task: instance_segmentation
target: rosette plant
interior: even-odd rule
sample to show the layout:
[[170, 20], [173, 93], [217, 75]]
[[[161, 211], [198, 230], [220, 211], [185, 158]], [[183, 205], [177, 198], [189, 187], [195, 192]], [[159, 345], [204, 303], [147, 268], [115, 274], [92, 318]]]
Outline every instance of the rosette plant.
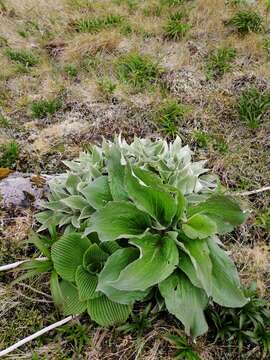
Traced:
[[48, 259], [48, 268], [51, 273], [51, 291], [55, 302], [65, 314], [79, 314], [87, 311], [92, 320], [103, 326], [125, 322], [131, 313], [134, 303], [162, 296], [167, 310], [183, 323], [186, 333], [195, 337], [208, 331], [204, 311], [209, 301], [228, 307], [242, 307], [248, 301], [243, 294], [236, 268], [217, 236], [231, 231], [245, 220], [245, 214], [231, 197], [223, 195], [215, 179], [205, 174], [204, 162], [191, 162], [191, 150], [182, 144], [178, 137], [172, 144], [162, 140], [155, 141], [136, 139], [129, 145], [120, 139], [110, 142], [104, 141], [101, 147], [93, 146], [77, 160], [66, 163], [70, 171], [51, 180], [48, 200], [43, 205], [45, 210], [36, 215], [41, 224], [40, 231], [57, 227], [60, 237], [47, 238], [43, 236], [36, 237], [36, 242]]

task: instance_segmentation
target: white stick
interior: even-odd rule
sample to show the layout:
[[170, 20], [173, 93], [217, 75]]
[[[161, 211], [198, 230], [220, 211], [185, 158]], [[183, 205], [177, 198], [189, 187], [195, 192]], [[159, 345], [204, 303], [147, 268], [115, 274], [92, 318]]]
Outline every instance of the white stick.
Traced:
[[45, 257], [42, 258], [30, 259], [18, 261], [14, 263], [9, 264], [1, 266], [0, 267], [0, 271], [4, 271], [9, 270], [15, 268], [19, 266], [23, 263], [33, 260], [35, 260], [44, 261], [48, 259]]
[[270, 186], [266, 186], [259, 189], [245, 192], [232, 193], [233, 195], [238, 196], [247, 196], [251, 195], [256, 194], [267, 191], [270, 191]]
[[19, 347], [33, 340], [47, 332], [56, 328], [63, 325], [68, 322], [74, 318], [74, 316], [69, 316], [64, 319], [57, 322], [27, 337], [21, 340], [9, 347], [1, 351], [0, 352], [0, 357], [2, 357], [13, 351]]

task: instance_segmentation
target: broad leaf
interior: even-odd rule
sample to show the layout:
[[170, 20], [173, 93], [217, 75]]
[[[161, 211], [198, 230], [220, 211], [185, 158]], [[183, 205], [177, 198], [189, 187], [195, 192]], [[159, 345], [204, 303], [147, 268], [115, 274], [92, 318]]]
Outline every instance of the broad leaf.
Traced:
[[219, 304], [223, 306], [230, 307], [241, 307], [245, 305], [249, 300], [245, 297], [241, 289], [240, 281], [238, 275], [237, 270], [233, 262], [224, 250], [221, 249], [217, 244], [213, 238], [207, 239], [208, 246], [210, 250], [210, 256], [212, 263], [213, 270], [212, 271], [212, 286], [213, 284], [212, 292], [213, 300]]
[[87, 270], [85, 270], [83, 266], [79, 266], [77, 269], [75, 277], [76, 284], [78, 289], [80, 301], [85, 301], [92, 298], [95, 292], [98, 280], [97, 275], [90, 274]]
[[[146, 176], [144, 171], [144, 173], [137, 171], [137, 176], [133, 169], [127, 166], [125, 181], [128, 194], [135, 204], [137, 208], [148, 213], [152, 217], [160, 224], [166, 227], [170, 225], [174, 216], [176, 213], [177, 207], [175, 199], [168, 193], [165, 186], [161, 190], [161, 185], [159, 186], [148, 185], [150, 175]], [[139, 179], [138, 175], [141, 176]]]
[[99, 210], [91, 216], [91, 221], [92, 225], [87, 230], [97, 232], [101, 241], [111, 241], [115, 240], [119, 238], [127, 238], [131, 236], [142, 235], [150, 225], [150, 220], [148, 216], [144, 213], [136, 208], [133, 204], [126, 202], [122, 201], [116, 202], [117, 201], [108, 203], [104, 208]]
[[189, 335], [196, 337], [207, 332], [208, 328], [203, 311], [206, 307], [207, 303], [207, 297], [203, 290], [193, 286], [184, 273], [177, 271], [159, 285], [159, 288], [162, 296], [164, 297], [166, 306], [169, 312], [176, 316], [183, 324], [185, 328], [185, 332]]
[[158, 235], [147, 234], [140, 239], [130, 240], [130, 243], [140, 249], [140, 257], [134, 261], [121, 271], [119, 277], [116, 281], [112, 282], [112, 286], [120, 290], [134, 291], [138, 290], [143, 291], [167, 278], [174, 270], [178, 263], [178, 250], [175, 242], [171, 237], [167, 236], [162, 237]]
[[63, 299], [63, 311], [65, 315], [77, 315], [82, 313], [86, 310], [87, 306], [86, 302], [82, 302], [80, 301], [78, 291], [76, 287], [71, 283], [67, 281], [64, 280], [60, 282], [60, 289]]
[[125, 248], [118, 250], [111, 255], [108, 259], [103, 269], [99, 275], [98, 285], [97, 289], [104, 293], [110, 300], [123, 304], [131, 304], [137, 300], [141, 300], [146, 294], [146, 292], [138, 291], [127, 291], [119, 290], [113, 287], [113, 282], [118, 279], [120, 272], [128, 265], [139, 257], [139, 250], [135, 248]]
[[90, 241], [86, 238], [82, 238], [80, 234], [76, 233], [69, 233], [64, 235], [57, 241], [53, 244], [51, 254], [55, 270], [64, 279], [68, 281], [74, 281], [77, 267], [83, 263], [83, 257], [85, 252], [90, 245]]
[[188, 211], [189, 216], [199, 213], [205, 214], [212, 218], [216, 223], [218, 227], [218, 232], [223, 233], [229, 230], [232, 230], [233, 227], [241, 224], [245, 221], [246, 215], [241, 209], [239, 205], [235, 201], [235, 200], [228, 196], [218, 195], [213, 195], [205, 201], [200, 203], [197, 205], [189, 208]]
[[81, 192], [85, 197], [90, 205], [95, 209], [99, 209], [105, 206], [107, 202], [111, 201], [113, 199], [112, 198], [108, 181], [108, 177], [106, 176], [100, 176], [92, 182], [86, 187], [81, 190]]
[[182, 249], [186, 254], [180, 253], [179, 260], [179, 266], [182, 271], [188, 276], [193, 285], [200, 287], [204, 289], [208, 296], [211, 296], [212, 292], [212, 265], [211, 260], [209, 254], [209, 249], [206, 240], [193, 239], [195, 240], [186, 241], [179, 244]]
[[215, 234], [217, 231], [217, 227], [215, 222], [211, 220], [208, 216], [200, 214], [195, 214], [187, 220], [187, 222], [182, 225], [182, 229], [186, 236], [190, 238], [191, 239], [203, 239]]
[[128, 318], [131, 312], [131, 308], [129, 305], [125, 305], [114, 302], [110, 300], [104, 295], [94, 299], [88, 300], [87, 305], [87, 309], [90, 316], [92, 320], [93, 320], [97, 323], [102, 326], [108, 326], [117, 324], [125, 322]]
[[124, 183], [125, 170], [125, 166], [121, 164], [121, 154], [118, 146], [114, 144], [113, 144], [110, 149], [110, 154], [108, 157], [107, 167], [108, 171], [109, 183], [111, 192], [113, 199], [117, 201], [124, 200], [128, 200], [128, 195], [127, 195]]
[[61, 200], [61, 202], [72, 209], [77, 210], [83, 210], [88, 204], [86, 200], [85, 200], [83, 196], [77, 195], [74, 195], [67, 197]]

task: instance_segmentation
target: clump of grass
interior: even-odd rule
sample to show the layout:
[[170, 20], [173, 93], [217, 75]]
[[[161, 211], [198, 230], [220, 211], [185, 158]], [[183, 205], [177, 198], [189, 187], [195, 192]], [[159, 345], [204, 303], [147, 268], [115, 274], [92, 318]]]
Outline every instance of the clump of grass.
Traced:
[[186, 1], [184, 0], [161, 0], [161, 4], [164, 5], [171, 6], [175, 6], [183, 4]]
[[231, 64], [234, 59], [235, 59], [236, 55], [236, 51], [234, 48], [230, 47], [221, 47], [212, 52], [208, 58], [206, 65], [206, 70], [207, 78], [210, 79], [216, 78], [223, 75], [227, 72], [231, 70]]
[[64, 72], [70, 77], [76, 77], [78, 74], [78, 70], [76, 65], [72, 64], [66, 64], [64, 67]]
[[45, 99], [46, 100], [42, 100], [34, 101], [31, 105], [31, 113], [34, 118], [40, 118], [44, 117], [48, 115], [51, 115], [58, 111], [62, 106], [62, 104], [60, 100], [58, 99], [49, 100]]
[[143, 10], [143, 15], [146, 17], [152, 17], [150, 16], [160, 17], [162, 12], [162, 6], [155, 4], [154, 4], [146, 6]]
[[160, 73], [160, 70], [158, 65], [152, 61], [149, 57], [145, 56], [135, 53], [130, 53], [119, 58], [116, 65], [117, 75], [120, 81], [124, 83], [132, 86], [138, 90], [142, 90], [148, 85], [155, 82]]
[[187, 108], [183, 105], [174, 100], [169, 100], [163, 105], [162, 105], [158, 111], [157, 116], [157, 122], [166, 135], [170, 137], [175, 137], [178, 133], [178, 129], [181, 122], [184, 118], [184, 116], [187, 112]]
[[101, 93], [107, 98], [109, 98], [114, 92], [116, 88], [116, 84], [110, 79], [108, 78], [104, 78], [102, 79], [97, 81], [98, 88]]
[[169, 19], [166, 24], [164, 28], [165, 36], [170, 39], [174, 40], [178, 40], [183, 38], [192, 26], [184, 20], [185, 16], [186, 15], [182, 12], [177, 12], [169, 17]]
[[7, 168], [14, 168], [16, 164], [16, 160], [18, 159], [19, 155], [19, 146], [17, 142], [16, 141], [12, 141], [0, 147], [0, 167]]
[[249, 128], [253, 129], [257, 129], [262, 122], [265, 114], [270, 108], [270, 93], [261, 91], [255, 88], [250, 88], [243, 91], [239, 99], [237, 106], [237, 110], [239, 118], [248, 125]]
[[229, 24], [233, 26], [238, 32], [243, 34], [251, 32], [259, 32], [263, 31], [264, 27], [263, 23], [264, 23], [263, 17], [256, 12], [252, 10], [240, 10], [230, 19]]
[[209, 145], [210, 139], [211, 141], [211, 136], [207, 133], [205, 131], [197, 130], [195, 132], [194, 130], [193, 136], [198, 146], [201, 148], [207, 149]]
[[10, 127], [10, 123], [9, 121], [4, 115], [0, 114], [0, 128], [8, 128]]
[[37, 65], [38, 63], [39, 62], [37, 57], [31, 52], [26, 50], [20, 49], [21, 50], [16, 50], [9, 48], [8, 47], [5, 51], [6, 56], [11, 60], [26, 67], [31, 67]]
[[86, 19], [81, 19], [76, 21], [74, 26], [77, 32], [89, 32], [91, 33], [98, 32], [104, 29], [113, 27], [118, 25], [122, 23], [123, 19], [122, 16], [111, 14], [108, 15], [104, 17], [97, 17]]

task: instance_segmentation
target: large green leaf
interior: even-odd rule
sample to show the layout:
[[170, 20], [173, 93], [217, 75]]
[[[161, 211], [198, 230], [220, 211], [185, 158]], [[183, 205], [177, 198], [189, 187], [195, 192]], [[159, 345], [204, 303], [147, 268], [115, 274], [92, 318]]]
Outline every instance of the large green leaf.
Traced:
[[223, 306], [230, 307], [241, 307], [247, 303], [248, 299], [244, 295], [241, 289], [241, 286], [237, 270], [233, 262], [224, 250], [221, 249], [213, 238], [207, 239], [208, 246], [210, 250], [210, 256], [212, 263], [212, 292], [213, 300], [219, 304]]
[[191, 239], [197, 239], [195, 238], [203, 239], [209, 236], [213, 235], [217, 232], [217, 228], [216, 223], [207, 216], [202, 214], [195, 214], [187, 220], [187, 222], [182, 225], [182, 229], [186, 236], [190, 238]]
[[207, 297], [203, 290], [193, 286], [185, 274], [179, 271], [177, 271], [161, 283], [159, 286], [160, 291], [165, 300], [166, 306], [169, 312], [176, 316], [184, 325], [186, 333], [195, 337], [207, 332], [208, 327], [203, 312], [208, 302]]
[[209, 254], [209, 249], [206, 240], [195, 239], [179, 243], [180, 246], [185, 253], [186, 254], [180, 253], [179, 258], [179, 266], [182, 271], [188, 276], [193, 285], [201, 287], [204, 289], [208, 296], [212, 296], [212, 263]]
[[127, 238], [133, 236], [140, 235], [144, 233], [146, 229], [150, 227], [150, 220], [147, 214], [139, 210], [132, 204], [127, 202], [122, 201], [116, 202], [117, 201], [109, 203], [103, 208], [94, 213], [91, 219], [91, 226], [86, 230], [90, 231], [97, 232], [101, 241], [111, 241], [115, 240], [119, 238]]
[[86, 187], [84, 188], [80, 191], [85, 197], [90, 205], [95, 209], [99, 209], [103, 207], [108, 202], [112, 200], [112, 198], [108, 181], [108, 177], [106, 176], [100, 176], [92, 182]]
[[228, 196], [220, 195], [214, 195], [195, 206], [189, 207], [188, 212], [189, 216], [199, 213], [205, 214], [212, 218], [216, 222], [218, 229], [218, 233], [224, 233], [229, 230], [232, 230], [234, 226], [242, 224], [245, 220], [247, 216], [241, 209], [239, 205], [235, 200]]
[[91, 319], [98, 323], [99, 325], [104, 326], [108, 326], [117, 324], [125, 322], [128, 318], [131, 312], [131, 306], [117, 303], [110, 300], [104, 295], [94, 299], [88, 300], [87, 305], [87, 309]]
[[132, 247], [120, 249], [113, 253], [108, 259], [103, 269], [99, 275], [98, 285], [97, 289], [104, 293], [110, 300], [120, 303], [125, 304], [131, 304], [135, 301], [140, 300], [146, 295], [146, 292], [140, 291], [127, 291], [119, 290], [113, 287], [113, 282], [118, 279], [120, 272], [128, 265], [139, 257], [139, 250], [135, 248]]
[[53, 244], [51, 252], [54, 267], [58, 274], [64, 279], [68, 281], [74, 281], [77, 267], [83, 263], [83, 257], [85, 252], [90, 245], [90, 241], [86, 238], [82, 238], [80, 234], [76, 233], [69, 233], [64, 235], [57, 241]]
[[124, 182], [125, 170], [125, 166], [121, 164], [121, 154], [118, 146], [114, 144], [110, 148], [107, 165], [109, 181], [110, 188], [113, 199], [117, 201], [124, 200], [128, 200], [128, 196], [125, 187]]
[[133, 291], [139, 290], [143, 291], [167, 278], [174, 270], [177, 265], [179, 260], [178, 255], [178, 250], [175, 241], [169, 236], [160, 237], [159, 235], [147, 234], [140, 239], [136, 239], [130, 240], [130, 243], [140, 249], [140, 257], [134, 261], [121, 271], [117, 281], [112, 282], [112, 286], [120, 290]]
[[[175, 199], [168, 193], [165, 185], [162, 190], [161, 185], [157, 186], [149, 185], [149, 178], [151, 175], [146, 176], [144, 171], [144, 173], [137, 171], [137, 174], [135, 174], [136, 168], [127, 167], [125, 179], [126, 187], [128, 194], [135, 204], [137, 208], [148, 213], [152, 217], [160, 224], [165, 227], [171, 224], [173, 218], [176, 213], [177, 207]], [[142, 176], [139, 179], [138, 175]]]
[[85, 270], [83, 266], [80, 265], [77, 269], [75, 277], [76, 284], [78, 288], [79, 295], [80, 301], [85, 301], [92, 298], [95, 292], [98, 281], [97, 275], [90, 274], [87, 270]]
[[60, 290], [62, 294], [63, 300], [63, 311], [65, 315], [77, 315], [82, 313], [86, 310], [87, 306], [87, 302], [82, 302], [80, 301], [78, 291], [76, 287], [71, 283], [67, 281], [64, 280], [60, 282]]

